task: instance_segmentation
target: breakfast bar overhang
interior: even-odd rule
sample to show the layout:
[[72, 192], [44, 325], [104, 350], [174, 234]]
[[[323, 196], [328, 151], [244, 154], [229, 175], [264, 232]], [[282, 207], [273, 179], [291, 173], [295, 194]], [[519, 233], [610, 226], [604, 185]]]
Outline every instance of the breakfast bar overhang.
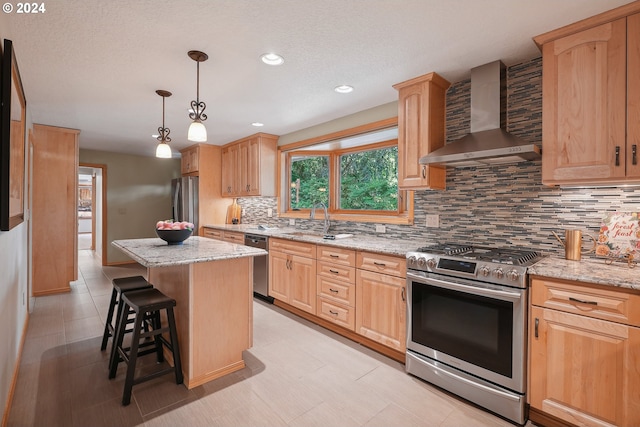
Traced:
[[177, 302], [175, 313], [185, 386], [190, 389], [243, 368], [245, 364], [241, 353], [252, 346], [253, 314], [253, 256], [267, 255], [265, 250], [201, 237], [193, 236], [184, 241], [182, 245], [170, 245], [158, 238], [115, 240], [111, 244], [147, 268], [147, 280], [156, 288]]

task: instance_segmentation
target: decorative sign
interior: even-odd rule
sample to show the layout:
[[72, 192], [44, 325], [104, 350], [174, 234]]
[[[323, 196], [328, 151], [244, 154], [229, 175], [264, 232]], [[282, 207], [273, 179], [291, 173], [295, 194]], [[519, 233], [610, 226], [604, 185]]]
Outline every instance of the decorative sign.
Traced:
[[596, 255], [611, 258], [631, 259], [640, 256], [640, 214], [637, 212], [616, 212], [606, 214], [601, 225], [596, 250]]

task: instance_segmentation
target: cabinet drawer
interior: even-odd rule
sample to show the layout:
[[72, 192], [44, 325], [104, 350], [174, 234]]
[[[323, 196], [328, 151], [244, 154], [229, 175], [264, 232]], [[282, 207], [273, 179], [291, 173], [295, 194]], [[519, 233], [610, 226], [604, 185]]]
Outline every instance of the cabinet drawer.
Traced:
[[353, 331], [355, 330], [355, 312], [353, 308], [332, 302], [318, 295], [317, 307], [318, 307], [317, 315], [322, 318], [336, 324]]
[[269, 251], [273, 250], [295, 255], [312, 258], [316, 258], [316, 245], [311, 243], [299, 242], [291, 240], [271, 238], [269, 241]]
[[215, 239], [222, 240], [223, 231], [221, 230], [204, 227], [203, 230], [203, 237], [205, 237]]
[[329, 246], [319, 245], [317, 247], [317, 257], [318, 261], [326, 261], [338, 265], [342, 265], [351, 267], [355, 267], [355, 261], [356, 259], [355, 250], [343, 249]]
[[348, 283], [355, 284], [355, 268], [338, 265], [328, 262], [322, 261], [318, 261], [317, 266], [317, 272], [318, 276], [322, 276], [331, 280]]
[[234, 232], [224, 231], [223, 236], [223, 240], [224, 240], [231, 243], [244, 244], [244, 233]]
[[627, 293], [623, 291], [603, 289], [584, 283], [542, 278], [533, 278], [531, 282], [532, 290], [531, 304], [534, 305], [563, 311], [635, 326], [640, 326], [640, 295]]
[[357, 268], [395, 276], [400, 277], [406, 277], [406, 258], [367, 252], [357, 252]]
[[321, 296], [326, 299], [332, 300], [338, 303], [353, 307], [355, 306], [355, 285], [350, 283], [342, 282], [326, 278], [319, 275], [317, 277], [317, 284], [318, 296]]

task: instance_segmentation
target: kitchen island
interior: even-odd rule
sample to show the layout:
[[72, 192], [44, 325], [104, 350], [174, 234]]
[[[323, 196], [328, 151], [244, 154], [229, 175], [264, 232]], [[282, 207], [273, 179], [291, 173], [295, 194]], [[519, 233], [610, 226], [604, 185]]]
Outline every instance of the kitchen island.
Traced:
[[147, 268], [147, 279], [156, 288], [177, 302], [175, 312], [185, 385], [190, 389], [243, 368], [245, 364], [241, 353], [252, 346], [253, 316], [253, 266], [252, 257], [267, 254], [265, 250], [201, 237], [193, 236], [180, 245], [170, 245], [158, 238], [118, 240], [111, 242], [114, 246]]

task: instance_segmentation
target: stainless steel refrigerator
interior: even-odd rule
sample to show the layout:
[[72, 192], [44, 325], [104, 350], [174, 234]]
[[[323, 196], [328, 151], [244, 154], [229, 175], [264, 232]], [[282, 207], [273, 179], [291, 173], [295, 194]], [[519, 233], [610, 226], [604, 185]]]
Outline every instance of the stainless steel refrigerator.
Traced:
[[172, 215], [174, 221], [187, 221], [194, 224], [194, 228], [193, 235], [197, 235], [199, 226], [198, 209], [198, 177], [180, 177], [172, 180]]

